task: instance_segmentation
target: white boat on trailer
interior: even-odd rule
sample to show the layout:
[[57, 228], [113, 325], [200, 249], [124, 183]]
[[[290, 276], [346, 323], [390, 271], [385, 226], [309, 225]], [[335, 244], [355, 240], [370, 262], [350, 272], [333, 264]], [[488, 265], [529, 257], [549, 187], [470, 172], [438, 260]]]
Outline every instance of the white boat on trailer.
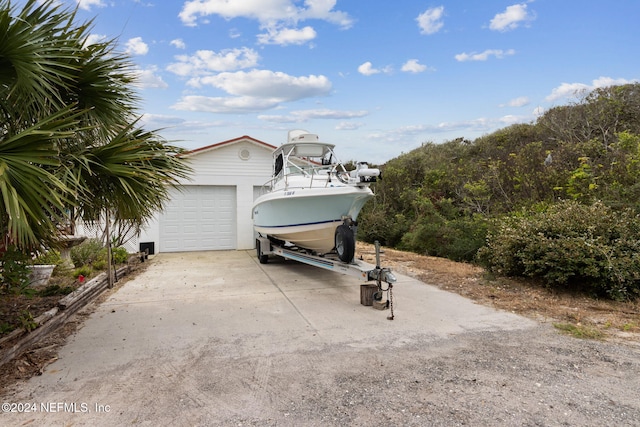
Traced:
[[[320, 141], [317, 135], [301, 130], [289, 131], [287, 142], [276, 149], [273, 154], [273, 176], [263, 187], [264, 193], [255, 200], [252, 211], [254, 228], [260, 236], [277, 245], [286, 245], [307, 251], [312, 255], [322, 256], [335, 251], [342, 262], [352, 263], [355, 253], [355, 238], [358, 214], [364, 205], [374, 194], [368, 186], [380, 176], [380, 170], [368, 167], [367, 163], [358, 163], [355, 170], [349, 172], [334, 154], [334, 145]], [[259, 253], [261, 240], [257, 240], [256, 244]], [[261, 255], [260, 262], [266, 262], [267, 258]]]

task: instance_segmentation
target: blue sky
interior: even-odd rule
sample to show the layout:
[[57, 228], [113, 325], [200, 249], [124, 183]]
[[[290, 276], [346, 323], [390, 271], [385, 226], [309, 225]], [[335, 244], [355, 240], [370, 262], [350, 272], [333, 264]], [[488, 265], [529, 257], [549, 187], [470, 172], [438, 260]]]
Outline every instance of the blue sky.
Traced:
[[140, 76], [141, 113], [147, 129], [167, 128], [160, 134], [177, 145], [192, 149], [245, 135], [276, 145], [283, 143], [289, 129], [305, 129], [336, 145], [340, 158], [381, 163], [430, 141], [438, 143], [459, 137], [473, 139], [514, 123], [532, 122], [543, 110], [576, 101], [576, 91], [640, 81], [640, 0], [625, 0], [439, 1], [305, 0], [59, 0], [71, 7], [79, 6], [81, 20], [95, 19], [92, 38], [117, 38], [121, 50], [129, 52]]

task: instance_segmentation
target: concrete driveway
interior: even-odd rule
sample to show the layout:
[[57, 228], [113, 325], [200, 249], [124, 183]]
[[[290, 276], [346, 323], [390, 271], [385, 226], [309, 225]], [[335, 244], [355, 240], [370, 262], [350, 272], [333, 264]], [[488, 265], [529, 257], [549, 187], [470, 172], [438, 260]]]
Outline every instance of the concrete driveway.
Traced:
[[[457, 419], [451, 411], [460, 404], [434, 387], [434, 383], [448, 391], [481, 384], [493, 391], [495, 374], [506, 368], [493, 359], [511, 358], [505, 348], [519, 354], [523, 342], [538, 342], [538, 347], [558, 338], [548, 327], [512, 314], [477, 305], [461, 297], [400, 275], [394, 288], [395, 320], [387, 320], [389, 313], [360, 305], [360, 280], [277, 258], [261, 266], [252, 251], [223, 252], [169, 253], [157, 255], [147, 270], [126, 284], [102, 303], [61, 350], [57, 361], [14, 393], [13, 401], [34, 403], [37, 409], [20, 414], [2, 414], [11, 424], [62, 425], [395, 425], [449, 424]], [[481, 420], [488, 415], [468, 405], [468, 410], [458, 413], [463, 423]], [[476, 383], [446, 385], [445, 377], [459, 378], [466, 369]], [[424, 392], [442, 403], [428, 410]], [[500, 402], [495, 407], [468, 397], [476, 405], [503, 412]], [[505, 422], [518, 421], [505, 415]], [[415, 406], [421, 400], [422, 409]]]

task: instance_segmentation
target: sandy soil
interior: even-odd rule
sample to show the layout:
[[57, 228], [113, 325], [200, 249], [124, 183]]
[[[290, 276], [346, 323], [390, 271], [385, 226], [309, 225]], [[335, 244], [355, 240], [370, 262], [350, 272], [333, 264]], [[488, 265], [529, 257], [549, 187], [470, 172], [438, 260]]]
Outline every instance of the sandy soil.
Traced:
[[[595, 299], [582, 295], [566, 292], [555, 292], [529, 281], [510, 278], [496, 278], [488, 274], [481, 268], [470, 264], [454, 262], [446, 259], [415, 254], [391, 249], [383, 248], [382, 264], [396, 271], [448, 291], [457, 293], [476, 302], [529, 317], [544, 322], [551, 322], [561, 329], [568, 329], [578, 336], [615, 341], [621, 341], [640, 346], [640, 301], [622, 302]], [[359, 243], [357, 252], [365, 261], [375, 264], [375, 249], [373, 245]]]

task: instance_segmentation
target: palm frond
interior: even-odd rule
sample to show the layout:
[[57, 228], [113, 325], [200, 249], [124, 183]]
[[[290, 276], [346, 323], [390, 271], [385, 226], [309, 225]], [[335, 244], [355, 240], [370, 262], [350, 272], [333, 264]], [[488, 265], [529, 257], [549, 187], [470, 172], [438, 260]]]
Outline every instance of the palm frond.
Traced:
[[15, 244], [21, 247], [34, 247], [45, 241], [51, 241], [55, 236], [56, 224], [61, 221], [63, 211], [68, 202], [69, 188], [54, 174], [60, 164], [56, 141], [60, 138], [70, 137], [77, 122], [69, 107], [61, 110], [36, 124], [14, 135], [6, 135], [0, 141], [0, 189], [2, 193], [0, 204], [0, 230]]

